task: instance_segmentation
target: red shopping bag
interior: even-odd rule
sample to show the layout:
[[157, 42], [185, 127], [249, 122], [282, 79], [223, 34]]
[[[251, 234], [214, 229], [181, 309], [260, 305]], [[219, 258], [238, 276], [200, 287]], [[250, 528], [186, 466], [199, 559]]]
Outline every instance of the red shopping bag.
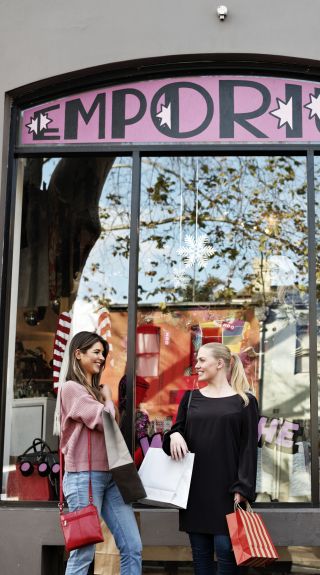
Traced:
[[246, 511], [237, 505], [234, 512], [226, 516], [230, 536], [237, 565], [263, 566], [273, 562], [279, 558], [278, 554], [273, 544], [270, 536], [259, 513], [254, 513], [249, 505]]

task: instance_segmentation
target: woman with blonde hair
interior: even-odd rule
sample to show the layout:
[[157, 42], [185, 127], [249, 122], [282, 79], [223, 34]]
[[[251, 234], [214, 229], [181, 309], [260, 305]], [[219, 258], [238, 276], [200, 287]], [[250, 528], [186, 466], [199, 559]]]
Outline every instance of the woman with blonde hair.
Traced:
[[234, 504], [254, 500], [256, 474], [258, 431], [258, 411], [256, 399], [249, 391], [249, 385], [240, 359], [237, 354], [231, 353], [227, 346], [217, 343], [207, 343], [198, 350], [196, 368], [199, 383], [206, 382], [206, 386], [185, 393], [179, 406], [176, 422], [165, 436], [163, 446], [164, 451], [176, 460], [183, 458], [188, 451], [196, 453], [187, 509], [179, 511], [180, 523], [180, 530], [187, 532], [190, 539], [196, 575], [212, 575], [214, 566], [213, 557], [216, 552], [219, 575], [234, 575], [238, 571], [232, 550], [225, 515], [233, 512]]

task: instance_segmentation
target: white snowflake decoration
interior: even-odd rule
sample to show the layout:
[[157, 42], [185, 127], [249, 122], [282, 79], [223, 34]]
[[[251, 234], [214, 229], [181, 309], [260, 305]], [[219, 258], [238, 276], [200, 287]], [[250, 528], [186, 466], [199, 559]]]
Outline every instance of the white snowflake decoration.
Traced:
[[215, 253], [213, 248], [209, 244], [209, 240], [207, 235], [203, 234], [197, 237], [197, 239], [190, 235], [185, 236], [185, 247], [180, 247], [177, 252], [185, 261], [184, 263], [186, 268], [189, 268], [196, 264], [197, 264], [201, 267], [205, 268], [207, 265], [209, 257]]
[[183, 270], [179, 267], [172, 269], [173, 273], [174, 279], [174, 287], [177, 288], [185, 288], [189, 281], [189, 279], [185, 274], [184, 270]]

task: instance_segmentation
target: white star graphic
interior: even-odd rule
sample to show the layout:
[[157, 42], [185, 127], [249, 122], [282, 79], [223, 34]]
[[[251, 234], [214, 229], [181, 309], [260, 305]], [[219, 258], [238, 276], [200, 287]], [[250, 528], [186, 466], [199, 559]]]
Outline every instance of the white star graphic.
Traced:
[[47, 114], [40, 113], [40, 116], [36, 116], [36, 114], [33, 118], [31, 115], [30, 120], [31, 120], [29, 124], [26, 124], [26, 126], [29, 130], [29, 134], [33, 132], [36, 134], [42, 131], [47, 129], [47, 125], [53, 121], [53, 120], [49, 118]]
[[155, 116], [160, 118], [161, 120], [160, 126], [167, 125], [171, 130], [171, 103], [169, 103], [168, 106], [161, 104], [161, 112], [160, 112]]
[[44, 114], [40, 113], [40, 131], [47, 129], [47, 125], [52, 122], [52, 119], [49, 118], [47, 114]]
[[270, 112], [270, 114], [278, 118], [279, 120], [278, 125], [278, 129], [287, 124], [289, 125], [292, 130], [293, 119], [292, 100], [292, 96], [287, 102], [283, 102], [280, 98], [276, 98], [278, 105], [277, 109]]
[[37, 117], [30, 117], [30, 121], [31, 120], [29, 124], [26, 124], [27, 129], [28, 127], [29, 132], [28, 132], [29, 134], [33, 132], [36, 134], [38, 133], [38, 121]]
[[305, 108], [309, 109], [309, 119], [314, 118], [312, 117], [317, 116], [320, 120], [320, 93], [316, 98], [313, 94], [309, 94], [310, 98], [310, 102], [304, 106]]

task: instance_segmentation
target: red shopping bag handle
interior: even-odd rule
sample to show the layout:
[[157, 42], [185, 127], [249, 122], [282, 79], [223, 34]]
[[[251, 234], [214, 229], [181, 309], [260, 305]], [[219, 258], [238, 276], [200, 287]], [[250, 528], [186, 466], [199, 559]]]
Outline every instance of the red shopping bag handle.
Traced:
[[[246, 509], [245, 510], [249, 512], [254, 513], [254, 512], [249, 502], [247, 500], [242, 502], [243, 503], [245, 503], [246, 507]], [[234, 512], [236, 512], [238, 510], [243, 510], [243, 509], [239, 503], [235, 501], [234, 504]]]

